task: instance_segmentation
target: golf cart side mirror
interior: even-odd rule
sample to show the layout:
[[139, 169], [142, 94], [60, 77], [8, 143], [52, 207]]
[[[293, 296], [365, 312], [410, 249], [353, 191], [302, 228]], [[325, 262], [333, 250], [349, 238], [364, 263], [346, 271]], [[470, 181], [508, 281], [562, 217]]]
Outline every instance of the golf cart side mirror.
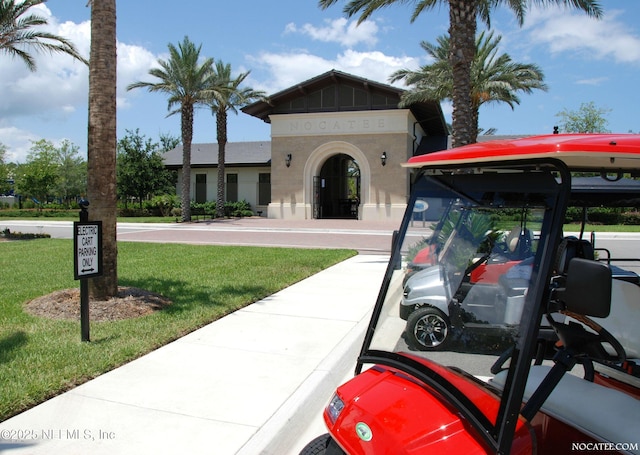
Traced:
[[582, 315], [603, 318], [610, 314], [612, 282], [612, 276], [610, 268], [604, 264], [596, 261], [574, 257], [569, 264], [565, 288], [559, 291], [559, 296], [565, 305], [567, 310]]

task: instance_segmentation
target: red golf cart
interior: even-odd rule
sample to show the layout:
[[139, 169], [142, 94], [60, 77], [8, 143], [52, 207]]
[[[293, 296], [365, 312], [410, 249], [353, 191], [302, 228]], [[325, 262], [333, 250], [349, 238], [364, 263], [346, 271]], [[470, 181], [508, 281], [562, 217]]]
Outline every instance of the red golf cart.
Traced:
[[[562, 230], [568, 207], [580, 207], [586, 221], [590, 207], [617, 207], [635, 211], [640, 205], [640, 192], [633, 178], [640, 176], [640, 135], [551, 135], [514, 140], [482, 143], [415, 157], [405, 165], [416, 172], [407, 212], [394, 239], [392, 253], [357, 363], [355, 377], [338, 388], [323, 414], [328, 433], [310, 442], [301, 454], [366, 454], [489, 453], [510, 454], [603, 452], [640, 453], [640, 329], [640, 283], [631, 247], [625, 256], [617, 258], [583, 237], [583, 230], [570, 236]], [[441, 239], [433, 239], [430, 255], [438, 255], [423, 271], [424, 279], [437, 284], [436, 298], [465, 319], [458, 335], [439, 350], [412, 351], [406, 340], [406, 323], [400, 316], [407, 268], [432, 231], [428, 226], [413, 226], [411, 219], [416, 201], [429, 201], [429, 207], [454, 207], [458, 215]], [[505, 267], [490, 287], [469, 286], [468, 278], [477, 264], [487, 263], [496, 245], [496, 232], [507, 226], [525, 226], [537, 240], [531, 247], [527, 268]], [[558, 337], [551, 357], [536, 358], [543, 321]], [[571, 187], [574, 175], [595, 175], [598, 184]], [[439, 331], [437, 318], [424, 318], [422, 331]]]

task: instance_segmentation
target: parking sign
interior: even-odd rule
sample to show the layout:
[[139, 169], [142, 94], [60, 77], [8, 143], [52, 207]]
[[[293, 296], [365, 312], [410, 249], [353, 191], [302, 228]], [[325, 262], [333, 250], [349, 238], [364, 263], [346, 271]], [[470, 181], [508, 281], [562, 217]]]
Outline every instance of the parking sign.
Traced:
[[74, 275], [76, 280], [86, 278], [102, 275], [102, 221], [92, 221], [90, 222], [74, 222]]

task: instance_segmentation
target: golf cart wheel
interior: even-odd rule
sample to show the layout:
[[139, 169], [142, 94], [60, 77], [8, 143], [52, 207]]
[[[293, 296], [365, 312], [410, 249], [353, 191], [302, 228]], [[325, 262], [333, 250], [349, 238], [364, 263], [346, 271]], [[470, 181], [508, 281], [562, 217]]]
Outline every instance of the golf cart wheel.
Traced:
[[422, 351], [443, 349], [450, 339], [451, 325], [448, 317], [438, 309], [427, 306], [418, 309], [411, 314], [407, 320], [406, 335], [407, 342], [410, 347]]
[[329, 434], [324, 434], [317, 437], [307, 444], [302, 450], [299, 455], [324, 455], [327, 453], [327, 449], [330, 442], [331, 438]]

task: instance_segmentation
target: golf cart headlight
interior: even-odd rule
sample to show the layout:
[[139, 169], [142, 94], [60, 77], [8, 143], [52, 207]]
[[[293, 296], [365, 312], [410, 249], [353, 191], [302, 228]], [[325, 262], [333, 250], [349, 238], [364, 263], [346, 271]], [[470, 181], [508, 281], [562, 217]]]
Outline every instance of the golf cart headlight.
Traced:
[[326, 409], [329, 417], [332, 423], [336, 423], [335, 422], [344, 408], [344, 403], [336, 393], [331, 400]]

